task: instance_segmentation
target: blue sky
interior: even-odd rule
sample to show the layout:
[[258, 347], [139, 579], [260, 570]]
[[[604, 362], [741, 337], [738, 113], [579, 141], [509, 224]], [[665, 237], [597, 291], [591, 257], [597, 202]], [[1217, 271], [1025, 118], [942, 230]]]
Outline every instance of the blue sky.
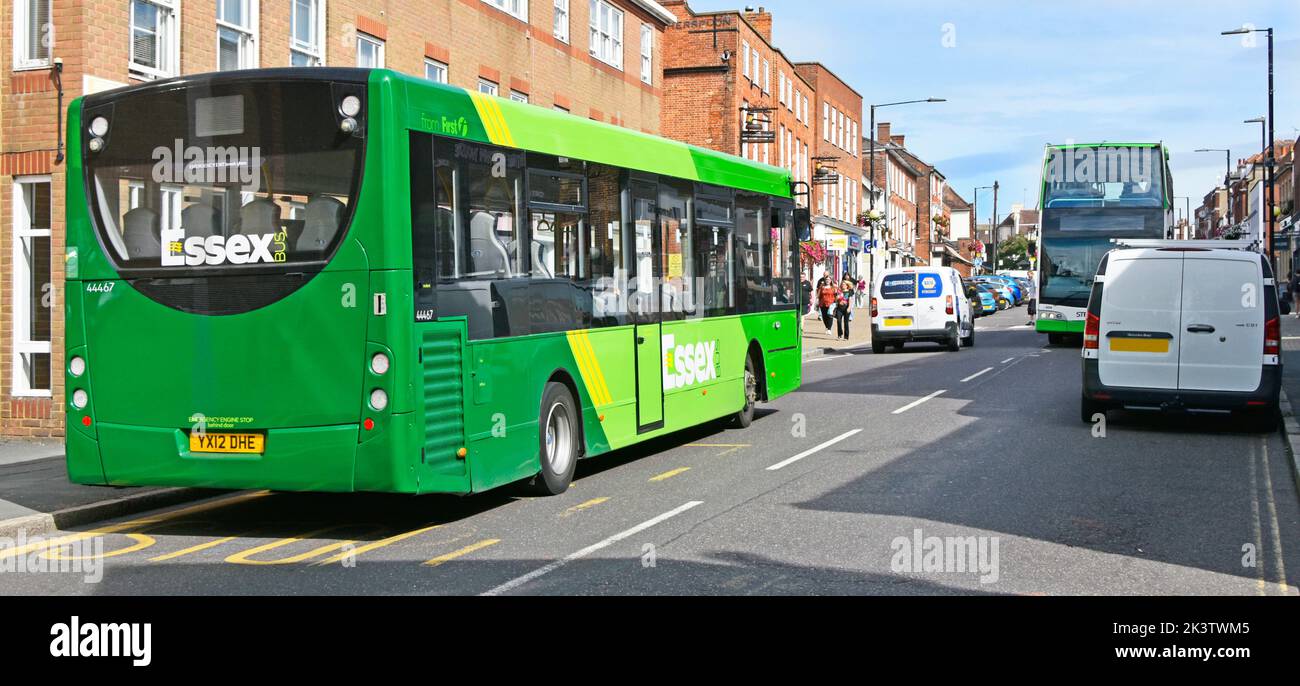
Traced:
[[[844, 0], [767, 0], [750, 2], [774, 14], [774, 43], [795, 61], [821, 61], [862, 93], [867, 104], [940, 96], [949, 102], [877, 109], [877, 117], [907, 137], [907, 146], [940, 169], [968, 202], [974, 187], [1000, 182], [999, 210], [1023, 199], [1033, 207], [1044, 143], [1162, 139], [1170, 149], [1176, 196], [1189, 196], [1194, 209], [1224, 171], [1223, 153], [1193, 153], [1196, 148], [1231, 148], [1234, 161], [1260, 150], [1259, 125], [1241, 122], [1266, 113], [1266, 54], [1264, 34], [1258, 34], [1256, 47], [1245, 46], [1241, 36], [1220, 36], [1218, 32], [1245, 24], [1275, 28], [1275, 137], [1295, 139], [1300, 120], [1300, 3], [1293, 0], [1099, 0], [1005, 1], [909, 0], [895, 3]], [[695, 11], [738, 9], [747, 3], [728, 0], [690, 0]], [[980, 191], [980, 212], [986, 222], [992, 202], [988, 191]]]

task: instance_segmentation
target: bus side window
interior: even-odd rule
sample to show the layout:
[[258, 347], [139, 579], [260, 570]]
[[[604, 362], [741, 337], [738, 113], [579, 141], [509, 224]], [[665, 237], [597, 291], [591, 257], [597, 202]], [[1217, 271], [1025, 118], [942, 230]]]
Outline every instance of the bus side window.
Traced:
[[739, 291], [739, 311], [744, 313], [763, 312], [770, 310], [773, 297], [771, 286], [772, 266], [770, 257], [772, 240], [767, 197], [748, 193], [736, 193], [736, 219], [737, 223], [736, 242]]
[[621, 220], [620, 199], [620, 168], [591, 163], [587, 170], [588, 202], [587, 228], [590, 251], [590, 274], [593, 297], [593, 326], [612, 326], [627, 323], [627, 315], [625, 299], [627, 290], [627, 267], [624, 261], [625, 251]]
[[433, 177], [434, 159], [432, 135], [413, 131], [410, 137], [410, 177], [414, 294], [416, 312], [428, 312], [435, 307], [435, 287], [437, 276], [435, 246], [435, 234], [437, 207]]

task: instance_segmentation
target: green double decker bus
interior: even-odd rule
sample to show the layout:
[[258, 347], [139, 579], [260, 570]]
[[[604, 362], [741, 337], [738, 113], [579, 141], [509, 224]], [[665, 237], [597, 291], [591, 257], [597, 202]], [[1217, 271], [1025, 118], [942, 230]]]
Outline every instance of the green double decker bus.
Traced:
[[471, 493], [522, 480], [544, 493], [562, 493], [571, 482], [576, 461], [727, 416], [747, 427], [756, 403], [789, 393], [801, 383], [796, 239], [806, 231], [788, 171], [602, 123], [381, 70], [313, 68], [257, 70], [185, 77], [85, 96], [70, 105], [68, 131], [66, 355], [67, 466], [78, 483], [417, 493]]
[[1101, 143], [1053, 145], [1046, 146], [1040, 190], [1040, 227], [1037, 249], [1038, 260], [1036, 272], [1038, 298], [1035, 325], [1037, 332], [1048, 334], [1050, 343], [1061, 343], [1067, 338], [1082, 340], [1089, 296], [1101, 258], [1114, 247], [1111, 239], [1124, 238], [1164, 239], [1172, 225], [1173, 189], [1166, 148], [1158, 143]]

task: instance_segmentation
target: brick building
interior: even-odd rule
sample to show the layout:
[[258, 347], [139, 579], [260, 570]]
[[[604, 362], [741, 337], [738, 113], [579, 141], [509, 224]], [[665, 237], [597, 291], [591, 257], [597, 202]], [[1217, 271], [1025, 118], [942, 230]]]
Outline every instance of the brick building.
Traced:
[[[874, 184], [883, 190], [885, 201], [885, 234], [880, 238], [884, 249], [877, 258], [876, 269], [929, 263], [919, 251], [918, 238], [922, 226], [917, 203], [919, 186], [926, 181], [924, 172], [911, 165], [902, 151], [905, 143], [904, 137], [892, 135], [890, 122], [878, 122], [875, 145]], [[861, 160], [863, 174], [868, 174], [871, 168], [868, 152]], [[864, 141], [864, 149], [869, 149], [869, 143]]]
[[676, 18], [654, 0], [228, 0], [15, 0], [0, 3], [0, 49], [7, 78], [0, 79], [0, 328], [0, 434], [43, 436], [62, 435], [62, 301], [65, 162], [59, 125], [61, 109], [79, 95], [158, 78], [228, 69], [316, 65], [384, 67], [659, 134], [664, 31]]
[[[755, 12], [726, 11], [697, 13], [683, 0], [666, 0], [661, 3], [677, 17], [677, 23], [666, 30], [663, 68], [664, 90], [661, 126], [667, 136], [696, 145], [790, 169], [797, 180], [809, 181], [814, 142], [817, 136], [813, 85], [799, 74], [795, 64], [771, 43], [772, 15], [761, 9]], [[770, 135], [771, 143], [743, 143], [741, 133], [746, 125]]]

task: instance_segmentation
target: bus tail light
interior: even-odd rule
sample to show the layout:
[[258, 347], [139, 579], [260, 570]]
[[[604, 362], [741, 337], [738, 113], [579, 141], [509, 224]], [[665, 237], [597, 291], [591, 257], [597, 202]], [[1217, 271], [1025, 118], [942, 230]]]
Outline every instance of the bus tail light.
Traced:
[[1085, 350], [1097, 350], [1099, 347], [1099, 335], [1100, 323], [1099, 316], [1089, 311], [1086, 318], [1083, 345]]
[[1280, 322], [1278, 318], [1274, 317], [1266, 322], [1265, 329], [1263, 353], [1266, 355], [1280, 355], [1280, 342], [1281, 338], [1280, 329]]
[[945, 298], [945, 313], [951, 316], [954, 312], [953, 296], [948, 294]]
[[870, 316], [874, 318], [878, 316], [878, 305], [877, 298], [872, 297], [870, 301], [870, 308], [871, 312]]

